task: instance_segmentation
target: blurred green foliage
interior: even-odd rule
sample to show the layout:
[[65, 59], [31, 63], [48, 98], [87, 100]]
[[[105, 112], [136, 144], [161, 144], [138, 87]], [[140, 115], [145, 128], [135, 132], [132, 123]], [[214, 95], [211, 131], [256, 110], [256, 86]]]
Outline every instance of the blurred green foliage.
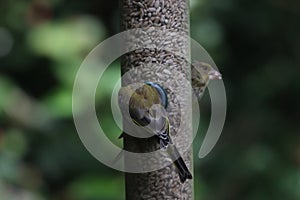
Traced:
[[[83, 146], [76, 132], [72, 118], [72, 89], [77, 70], [85, 57], [96, 45], [119, 30], [117, 1], [99, 1], [37, 0], [11, 1], [5, 0], [0, 3], [0, 158], [0, 200], [45, 200], [49, 199], [64, 200], [124, 199], [124, 183], [122, 173], [112, 170], [95, 160]], [[300, 134], [299, 118], [300, 114], [299, 99], [300, 50], [299, 1], [265, 0], [239, 0], [214, 1], [191, 0], [191, 35], [211, 54], [223, 75], [228, 98], [228, 108], [227, 121], [221, 138], [213, 152], [200, 161], [196, 156], [209, 120], [209, 102], [207, 94], [201, 104], [201, 126], [194, 144], [195, 156], [195, 199], [218, 200], [237, 199], [256, 200], [277, 199], [300, 200]], [[118, 63], [113, 63], [105, 73], [104, 79], [100, 81], [96, 97], [97, 110], [101, 110], [102, 124], [107, 132], [112, 132], [108, 137], [115, 143], [121, 146], [121, 142], [116, 139], [120, 131], [115, 125], [111, 114], [109, 96], [120, 74]]]

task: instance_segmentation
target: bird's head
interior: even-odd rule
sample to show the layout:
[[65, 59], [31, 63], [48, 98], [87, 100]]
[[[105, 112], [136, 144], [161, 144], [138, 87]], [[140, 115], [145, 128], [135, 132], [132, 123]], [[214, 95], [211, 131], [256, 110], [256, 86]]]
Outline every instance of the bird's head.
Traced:
[[197, 62], [193, 64], [193, 66], [204, 79], [207, 77], [209, 80], [213, 80], [222, 79], [222, 75], [211, 66], [210, 64], [202, 62]]

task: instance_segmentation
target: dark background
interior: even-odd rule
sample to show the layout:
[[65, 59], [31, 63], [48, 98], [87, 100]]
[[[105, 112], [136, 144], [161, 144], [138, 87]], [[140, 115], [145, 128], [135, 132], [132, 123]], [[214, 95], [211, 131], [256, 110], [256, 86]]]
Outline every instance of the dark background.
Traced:
[[[119, 31], [119, 6], [117, 1], [45, 0], [34, 0], [12, 1], [4, 0], [0, 1], [0, 200], [47, 200], [67, 200], [124, 199], [124, 182], [122, 173], [104, 166], [90, 155], [81, 143], [74, 126], [72, 115], [72, 87], [76, 72], [84, 58], [97, 44]], [[294, 0], [198, 0], [192, 0], [191, 5], [191, 35], [209, 52], [223, 75], [228, 101], [228, 109], [226, 123], [220, 139], [213, 151], [205, 158], [200, 160], [196, 156], [209, 120], [209, 98], [207, 93], [201, 104], [203, 111], [200, 132], [194, 143], [195, 157], [195, 199], [216, 200], [230, 200], [235, 199], [256, 200], [277, 199], [300, 200], [300, 108], [299, 104], [300, 90], [300, 1]], [[109, 111], [107, 107], [111, 88], [120, 73], [118, 64], [113, 64], [107, 74], [108, 78], [101, 85], [105, 88], [97, 93], [96, 103], [102, 112]], [[108, 114], [102, 123], [112, 134], [107, 136], [117, 144], [122, 144], [116, 138], [120, 132]]]

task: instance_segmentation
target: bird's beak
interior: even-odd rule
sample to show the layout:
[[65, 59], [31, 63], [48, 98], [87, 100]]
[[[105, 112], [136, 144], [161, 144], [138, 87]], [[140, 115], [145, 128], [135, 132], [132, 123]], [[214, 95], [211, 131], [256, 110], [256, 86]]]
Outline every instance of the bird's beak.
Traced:
[[217, 71], [214, 70], [210, 72], [209, 72], [208, 76], [209, 74], [209, 79], [211, 80], [215, 80], [220, 79], [218, 80], [222, 79], [222, 75]]

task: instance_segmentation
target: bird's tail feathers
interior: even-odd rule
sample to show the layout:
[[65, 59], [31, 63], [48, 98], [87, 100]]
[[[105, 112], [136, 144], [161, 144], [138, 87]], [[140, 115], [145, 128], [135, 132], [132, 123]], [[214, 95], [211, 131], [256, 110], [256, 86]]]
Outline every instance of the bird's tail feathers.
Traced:
[[182, 158], [183, 157], [179, 157], [176, 161], [175, 159], [174, 165], [175, 164], [178, 170], [180, 179], [181, 182], [184, 183], [186, 179], [192, 179], [192, 175], [186, 165]]
[[176, 157], [174, 157], [171, 159], [177, 158], [174, 162], [174, 163], [177, 168], [179, 174], [180, 180], [182, 183], [185, 182], [186, 179], [192, 179], [192, 175], [189, 170], [180, 154], [175, 146], [174, 147], [174, 153]]

